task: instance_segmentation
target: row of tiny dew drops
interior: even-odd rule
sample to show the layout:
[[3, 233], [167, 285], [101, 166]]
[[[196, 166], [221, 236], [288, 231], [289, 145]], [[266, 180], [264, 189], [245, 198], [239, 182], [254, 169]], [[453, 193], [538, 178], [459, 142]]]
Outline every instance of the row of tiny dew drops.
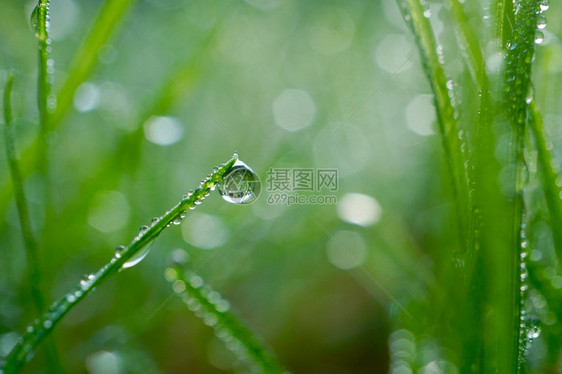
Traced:
[[541, 332], [540, 321], [535, 317], [527, 316], [527, 311], [525, 307], [529, 286], [528, 281], [528, 272], [526, 264], [526, 260], [528, 256], [528, 242], [525, 231], [526, 229], [526, 224], [523, 220], [520, 230], [520, 269], [519, 273], [520, 279], [519, 285], [520, 297], [520, 309], [519, 332], [519, 346], [518, 359], [520, 366], [524, 362], [526, 353], [530, 348], [533, 341], [538, 338]]
[[[205, 284], [202, 278], [192, 271], [187, 271], [183, 272], [181, 263], [173, 260], [173, 264], [165, 269], [164, 274], [165, 278], [171, 285], [174, 292], [179, 295], [189, 310], [194, 313], [197, 317], [202, 319], [204, 324], [214, 329], [216, 337], [224, 343], [226, 348], [235, 354], [241, 361], [247, 361], [248, 357], [248, 353], [243, 345], [221, 321], [224, 314], [230, 311], [230, 303], [209, 285]], [[178, 257], [179, 252], [186, 253], [181, 250], [177, 250], [171, 256]]]
[[[217, 185], [212, 185], [209, 190], [195, 201], [189, 209], [191, 210], [202, 204], [203, 200], [217, 187], [223, 199], [229, 203], [240, 204], [248, 204], [256, 199], [260, 189], [259, 178], [255, 172], [243, 162], [239, 160], [237, 154], [233, 154], [237, 160], [231, 169]], [[26, 332], [31, 338], [22, 348], [21, 355], [26, 362], [33, 359], [35, 343], [45, 335], [70, 307], [74, 303], [87, 292], [94, 292], [95, 288], [91, 289], [96, 277], [94, 274], [85, 274], [81, 279], [78, 286], [68, 293], [63, 300], [52, 305], [43, 319], [37, 319], [27, 328]], [[132, 258], [122, 265], [122, 269], [131, 267], [142, 261], [148, 254], [154, 239], [136, 253]], [[229, 305], [227, 301], [216, 300], [215, 304], [218, 312], [229, 310]], [[111, 265], [121, 258], [121, 253], [125, 250], [125, 246], [118, 246], [110, 262]], [[179, 225], [186, 216], [187, 211], [182, 211], [168, 226]], [[201, 187], [210, 182], [213, 175], [218, 172], [221, 166], [213, 169], [213, 174], [206, 177], [201, 181]], [[142, 226], [139, 233], [134, 240], [139, 240], [150, 226]], [[195, 191], [191, 191], [184, 195], [182, 201], [189, 200]], [[0, 374], [4, 374], [4, 370], [1, 368], [4, 363], [0, 361]], [[152, 225], [156, 224], [161, 218], [152, 219]], [[206, 324], [212, 323], [212, 317], [208, 317]], [[25, 343], [21, 337], [16, 344]], [[232, 184], [233, 180], [238, 182]], [[197, 280], [193, 280], [195, 285]]]
[[[525, 216], [523, 216], [523, 220], [520, 231], [520, 264], [519, 275], [520, 309], [519, 332], [519, 346], [518, 359], [521, 366], [524, 363], [526, 354], [531, 347], [532, 342], [540, 336], [541, 330], [540, 321], [535, 317], [527, 315], [527, 311], [525, 306], [529, 289], [528, 278], [528, 272], [526, 263], [528, 255], [528, 241], [526, 235], [526, 229]], [[548, 0], [544, 0], [539, 5], [537, 20], [537, 29], [535, 33], [535, 44], [541, 44], [544, 40], [544, 35], [543, 31], [546, 27], [547, 22], [544, 14], [549, 8]], [[516, 47], [516, 43], [512, 42], [508, 42], [506, 46], [508, 50], [512, 50]], [[528, 105], [533, 100], [532, 91], [526, 101]]]

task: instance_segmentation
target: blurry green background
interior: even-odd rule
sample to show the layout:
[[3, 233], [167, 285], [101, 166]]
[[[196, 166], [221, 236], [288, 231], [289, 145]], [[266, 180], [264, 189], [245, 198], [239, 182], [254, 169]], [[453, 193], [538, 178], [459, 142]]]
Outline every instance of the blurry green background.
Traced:
[[[229, 159], [234, 151], [260, 175], [263, 189], [260, 197], [253, 205], [229, 205], [215, 192], [179, 226], [164, 231], [144, 261], [109, 280], [64, 319], [53, 335], [68, 373], [215, 373], [245, 370], [214, 336], [212, 330], [191, 314], [173, 293], [162, 275], [171, 251], [180, 247], [190, 253], [190, 262], [210, 285], [225, 295], [242, 318], [265, 338], [289, 370], [296, 373], [379, 373], [420, 368], [432, 373], [440, 367], [454, 372], [455, 353], [440, 347], [439, 329], [447, 329], [444, 307], [455, 302], [446, 298], [437, 269], [456, 269], [452, 254], [457, 247], [451, 200], [430, 91], [413, 42], [394, 1], [305, 1], [288, 0], [204, 1], [140, 0], [134, 3], [111, 40], [97, 54], [98, 63], [90, 77], [74, 93], [72, 106], [50, 138], [49, 179], [47, 183], [34, 171], [24, 179], [34, 226], [40, 241], [40, 258], [48, 301], [58, 298], [77, 283], [82, 274], [96, 270], [109, 260], [116, 245], [127, 244], [152, 217], [163, 214], [216, 165]], [[0, 355], [5, 355], [35, 315], [29, 294], [27, 264], [3, 150], [0, 154], [1, 189], [0, 260]], [[36, 104], [37, 46], [28, 21], [34, 1], [0, 0], [0, 69], [17, 71], [14, 102], [19, 153], [31, 146], [39, 131]], [[76, 52], [88, 33], [103, 1], [53, 0], [51, 8], [52, 57], [55, 61], [55, 92], [61, 89]], [[339, 185], [335, 194], [339, 204], [268, 205], [267, 173], [270, 168], [336, 168]], [[557, 93], [562, 70], [561, 25], [550, 21], [535, 63], [535, 87], [555, 146], [562, 141]], [[448, 53], [456, 43], [445, 7], [440, 3], [431, 3], [431, 20], [445, 51], [447, 73], [462, 84], [468, 73], [460, 54]], [[529, 353], [532, 366], [540, 368], [548, 352], [542, 335]], [[44, 356], [40, 352], [23, 372], [44, 373]], [[467, 8], [476, 25], [488, 10], [476, 2]], [[549, 240], [530, 258], [539, 261], [553, 257]], [[557, 327], [557, 320], [544, 304], [540, 313]], [[547, 17], [554, 20], [562, 11], [553, 3]], [[45, 187], [52, 198], [52, 206], [45, 205]]]

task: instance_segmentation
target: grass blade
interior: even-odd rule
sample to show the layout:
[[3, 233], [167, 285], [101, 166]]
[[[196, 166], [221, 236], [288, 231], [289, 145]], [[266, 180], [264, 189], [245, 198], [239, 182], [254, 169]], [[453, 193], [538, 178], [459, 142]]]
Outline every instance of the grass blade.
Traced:
[[106, 44], [115, 31], [117, 27], [123, 20], [127, 12], [132, 6], [136, 0], [108, 0], [94, 23], [88, 35], [84, 40], [74, 58], [67, 78], [57, 98], [57, 107], [52, 120], [53, 126], [57, 126], [65, 115], [71, 105], [75, 91], [82, 82], [90, 75], [96, 64], [99, 50]]
[[158, 219], [153, 221], [150, 226], [143, 227], [137, 236], [125, 247], [119, 248], [110, 261], [95, 273], [84, 279], [72, 290], [53, 304], [43, 316], [28, 327], [23, 337], [10, 352], [6, 358], [6, 363], [2, 369], [4, 374], [12, 374], [17, 372], [23, 364], [31, 359], [36, 348], [46, 336], [48, 336], [60, 320], [73, 308], [91, 293], [108, 278], [116, 273], [132, 258], [152, 243], [166, 227], [170, 226], [173, 221], [180, 220], [184, 216], [186, 211], [194, 208], [201, 203], [230, 170], [238, 158], [236, 154], [234, 157], [218, 168], [210, 175], [202, 180], [201, 184], [192, 192], [187, 195], [177, 204]]
[[197, 316], [203, 319], [204, 323], [214, 329], [217, 337], [224, 342], [225, 346], [241, 360], [253, 367], [259, 368], [259, 372], [277, 374], [286, 372], [277, 361], [274, 355], [255, 334], [230, 311], [230, 303], [205, 283], [201, 277], [192, 271], [184, 271], [180, 265], [173, 265], [166, 269], [165, 276], [175, 293], [180, 296], [189, 309]]
[[[466, 232], [467, 222], [465, 218], [470, 206], [467, 185], [468, 176], [465, 167], [465, 157], [463, 156], [461, 135], [457, 121], [457, 115], [451, 101], [452, 94], [442, 64], [443, 57], [440, 52], [441, 48], [436, 40], [429, 22], [429, 8], [419, 0], [408, 0], [399, 3], [405, 20], [415, 36], [423, 67], [434, 95], [434, 99], [445, 158], [449, 168], [453, 193], [458, 204], [457, 214], [461, 236]], [[466, 238], [462, 238], [461, 243], [466, 248]]]
[[[529, 104], [529, 114], [528, 123], [532, 134], [534, 138], [537, 151], [537, 159], [539, 166], [543, 189], [547, 206], [550, 216], [554, 246], [556, 250], [557, 257], [562, 260], [562, 230], [556, 228], [562, 227], [562, 212], [561, 197], [562, 191], [557, 183], [558, 174], [553, 167], [553, 157], [551, 152], [552, 146], [546, 139], [542, 116], [539, 111], [534, 100]], [[558, 260], [559, 270], [562, 274], [562, 262]]]
[[31, 294], [34, 305], [38, 313], [42, 313], [44, 309], [44, 298], [40, 290], [41, 278], [37, 247], [37, 244], [33, 234], [31, 226], [28, 206], [24, 191], [23, 182], [17, 158], [17, 153], [15, 147], [15, 138], [11, 107], [11, 94], [14, 80], [14, 76], [10, 74], [7, 80], [4, 91], [4, 116], [5, 120], [4, 133], [6, 152], [14, 193], [15, 200], [24, 243], [27, 253], [28, 264], [30, 276]]
[[[13, 126], [13, 122], [11, 106], [11, 96], [14, 79], [13, 75], [9, 74], [5, 87], [4, 94], [4, 116], [5, 120], [4, 133], [6, 152], [14, 193], [15, 201], [24, 244], [26, 250], [30, 280], [31, 295], [33, 303], [38, 314], [44, 313], [45, 303], [43, 293], [41, 289], [41, 275], [38, 252], [37, 243], [31, 227], [29, 211], [23, 185], [23, 180], [19, 166], [15, 144], [15, 132]], [[45, 346], [45, 351], [47, 358], [47, 362], [52, 373], [62, 371], [54, 342], [50, 341]]]

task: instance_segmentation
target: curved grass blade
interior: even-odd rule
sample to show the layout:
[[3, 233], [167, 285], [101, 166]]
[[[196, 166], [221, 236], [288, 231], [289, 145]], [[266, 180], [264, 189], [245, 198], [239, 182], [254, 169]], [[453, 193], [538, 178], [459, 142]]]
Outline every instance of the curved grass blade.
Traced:
[[238, 158], [236, 154], [229, 161], [221, 165], [210, 175], [202, 180], [201, 184], [192, 192], [184, 196], [182, 200], [158, 219], [153, 220], [150, 226], [144, 226], [136, 237], [125, 247], [120, 248], [108, 263], [95, 273], [82, 280], [77, 286], [51, 306], [43, 316], [28, 327], [25, 334], [7, 356], [5, 364], [0, 370], [4, 370], [2, 374], [12, 374], [18, 372], [22, 365], [33, 357], [34, 351], [44, 338], [49, 335], [56, 325], [67, 313], [91, 293], [108, 278], [116, 273], [128, 262], [158, 237], [163, 230], [174, 222], [178, 222], [184, 217], [187, 210], [193, 209], [200, 204], [231, 169]]
[[181, 265], [173, 265], [165, 269], [165, 276], [174, 291], [184, 302], [190, 311], [203, 320], [205, 324], [215, 329], [215, 334], [225, 345], [230, 350], [242, 361], [261, 373], [280, 374], [286, 372], [277, 361], [274, 355], [254, 333], [232, 313], [229, 302], [204, 282], [202, 278], [193, 271], [183, 269]]

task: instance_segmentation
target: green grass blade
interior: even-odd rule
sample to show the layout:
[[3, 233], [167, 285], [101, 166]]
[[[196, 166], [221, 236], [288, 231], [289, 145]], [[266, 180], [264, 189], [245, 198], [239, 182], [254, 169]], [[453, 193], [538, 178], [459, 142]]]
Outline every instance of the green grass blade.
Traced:
[[[515, 254], [511, 259], [513, 271], [512, 293], [514, 298], [512, 320], [513, 343], [515, 352], [521, 352], [525, 349], [520, 346], [526, 342], [521, 337], [525, 335], [525, 328], [521, 326], [521, 277], [522, 273], [521, 262], [521, 230], [523, 210], [523, 202], [522, 193], [525, 182], [523, 177], [524, 159], [524, 145], [527, 114], [527, 96], [530, 88], [531, 68], [535, 44], [535, 33], [537, 29], [537, 21], [540, 2], [536, 1], [521, 1], [514, 5], [518, 8], [515, 16], [515, 20], [512, 38], [507, 43], [506, 65], [504, 79], [504, 91], [507, 116], [509, 121], [511, 145], [509, 160], [510, 164], [514, 166], [514, 176], [515, 192], [513, 208], [513, 229], [512, 233], [515, 239]], [[523, 358], [518, 353], [516, 368], [518, 372], [522, 370]]]
[[52, 305], [44, 315], [27, 328], [26, 332], [22, 338], [11, 351], [6, 358], [6, 363], [2, 369], [4, 374], [12, 374], [17, 372], [23, 364], [32, 358], [36, 348], [44, 338], [48, 336], [57, 324], [68, 312], [89, 295], [108, 278], [117, 273], [127, 261], [148, 247], [153, 240], [157, 238], [164, 229], [170, 226], [173, 222], [182, 218], [188, 210], [193, 209], [202, 202], [230, 170], [237, 160], [237, 154], [229, 161], [219, 167], [210, 175], [202, 180], [201, 184], [192, 192], [187, 195], [177, 204], [158, 219], [153, 221], [150, 226], [143, 227], [137, 236], [126, 246], [117, 251], [110, 261], [95, 273], [84, 279], [72, 290]]
[[39, 57], [38, 62], [39, 67], [38, 72], [38, 104], [40, 119], [41, 133], [44, 138], [47, 134], [50, 126], [49, 119], [50, 113], [54, 110], [55, 104], [53, 93], [53, 72], [54, 70], [53, 61], [50, 57], [51, 47], [50, 48], [51, 41], [49, 37], [49, 14], [50, 0], [39, 0], [39, 1], [31, 16], [31, 21], [35, 28], [35, 34], [38, 40]]
[[217, 337], [224, 342], [225, 346], [230, 350], [241, 360], [245, 362], [251, 367], [259, 368], [259, 372], [277, 374], [286, 372], [277, 361], [274, 355], [264, 344], [260, 338], [237, 317], [230, 310], [230, 303], [205, 283], [201, 277], [192, 271], [184, 271], [180, 265], [174, 265], [166, 269], [165, 276], [175, 293], [179, 295], [190, 310], [197, 316], [203, 319], [204, 323], [213, 328]]
[[17, 153], [15, 147], [15, 138], [11, 108], [11, 94], [14, 80], [14, 76], [10, 74], [7, 80], [4, 91], [4, 116], [5, 120], [4, 133], [4, 137], [9, 170], [13, 186], [14, 194], [24, 245], [26, 249], [30, 278], [32, 300], [38, 313], [42, 313], [44, 309], [44, 300], [43, 295], [40, 289], [41, 279], [40, 269], [38, 255], [37, 244], [32, 231], [28, 206], [24, 191], [23, 183], [17, 157]]
[[[43, 313], [45, 308], [45, 303], [43, 293], [41, 289], [41, 275], [38, 252], [37, 243], [32, 231], [28, 206], [24, 191], [22, 175], [19, 166], [15, 144], [15, 132], [13, 126], [13, 122], [11, 106], [11, 95], [14, 77], [11, 73], [7, 80], [4, 92], [4, 116], [5, 120], [4, 135], [7, 159], [14, 192], [14, 196], [24, 244], [26, 249], [30, 280], [31, 295], [34, 306], [39, 314]], [[45, 350], [50, 371], [53, 372], [62, 372], [57, 352], [54, 342], [50, 341], [45, 346]]]
[[452, 93], [448, 87], [446, 76], [441, 61], [443, 57], [440, 53], [441, 48], [437, 43], [428, 18], [428, 7], [419, 0], [408, 0], [404, 2], [399, 1], [404, 18], [415, 36], [423, 67], [434, 95], [435, 104], [445, 157], [451, 176], [453, 193], [458, 204], [458, 217], [462, 245], [466, 247], [466, 238], [462, 237], [466, 231], [468, 224], [465, 218], [470, 207], [467, 184], [467, 175], [465, 171], [465, 158], [462, 151], [462, 142], [456, 117], [455, 109], [451, 102]]
[[[553, 167], [553, 157], [551, 151], [552, 145], [547, 140], [544, 128], [543, 120], [534, 100], [529, 104], [529, 116], [528, 123], [532, 134], [534, 138], [537, 151], [537, 159], [539, 166], [539, 171], [542, 181], [542, 187], [544, 192], [548, 210], [550, 215], [550, 221], [552, 229], [553, 240], [558, 259], [562, 259], [562, 230], [558, 229], [562, 227], [562, 206], [561, 202], [562, 190], [557, 183], [558, 174]], [[558, 261], [559, 270], [562, 274], [562, 261]]]
[[52, 119], [53, 126], [57, 126], [71, 106], [75, 91], [82, 82], [90, 75], [97, 63], [98, 52], [108, 41], [114, 33], [117, 27], [123, 20], [126, 14], [136, 0], [108, 0], [94, 23], [88, 35], [84, 40], [73, 59], [69, 70], [68, 77], [57, 97], [57, 107]]
[[51, 50], [51, 40], [49, 36], [50, 13], [49, 15], [50, 0], [39, 0], [31, 15], [31, 23], [35, 29], [35, 35], [38, 41], [38, 65], [37, 102], [39, 114], [40, 130], [40, 135], [37, 144], [37, 156], [36, 161], [40, 172], [45, 180], [45, 195], [47, 206], [50, 198], [48, 175], [48, 144], [47, 140], [51, 125], [51, 117], [55, 107], [56, 100], [53, 93], [54, 71], [54, 60], [50, 58]]

